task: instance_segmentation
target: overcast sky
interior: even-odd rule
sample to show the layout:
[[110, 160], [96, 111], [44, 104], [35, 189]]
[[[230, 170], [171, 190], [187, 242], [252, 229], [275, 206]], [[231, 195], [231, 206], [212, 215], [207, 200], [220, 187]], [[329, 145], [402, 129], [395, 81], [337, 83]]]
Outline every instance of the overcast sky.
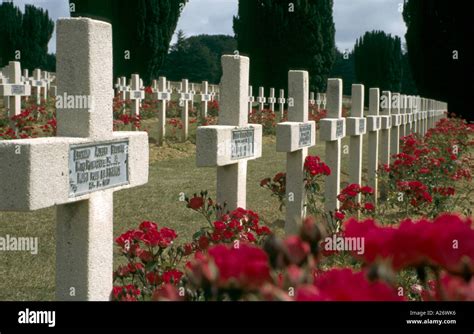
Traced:
[[[404, 40], [404, 36], [406, 29], [399, 7], [403, 0], [334, 0], [334, 19], [336, 27], [336, 45], [342, 51], [346, 49], [352, 49], [356, 39], [366, 31], [375, 30], [381, 30], [402, 37], [402, 44]], [[232, 17], [237, 14], [238, 0], [190, 0], [184, 9], [178, 24], [178, 29], [182, 29], [187, 36], [199, 34], [224, 34], [233, 35], [232, 24]], [[68, 17], [68, 0], [13, 0], [13, 2], [23, 10], [25, 4], [33, 4], [48, 10], [50, 16], [55, 20], [60, 17]], [[55, 36], [49, 44], [50, 51], [55, 53]]]

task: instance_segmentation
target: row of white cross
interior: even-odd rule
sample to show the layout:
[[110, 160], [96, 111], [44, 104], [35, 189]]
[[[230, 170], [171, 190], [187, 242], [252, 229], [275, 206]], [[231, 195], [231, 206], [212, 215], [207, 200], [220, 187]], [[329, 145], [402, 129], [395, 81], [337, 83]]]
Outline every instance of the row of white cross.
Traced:
[[[381, 99], [378, 88], [370, 89], [370, 105], [368, 116], [364, 118], [364, 85], [353, 85], [351, 117], [342, 118], [342, 79], [329, 79], [327, 90], [327, 117], [320, 121], [320, 139], [325, 142], [325, 161], [331, 170], [331, 174], [325, 178], [325, 210], [333, 213], [340, 207], [337, 198], [340, 190], [341, 176], [341, 139], [350, 136], [349, 182], [361, 184], [363, 151], [362, 144], [362, 137], [368, 130], [368, 175], [369, 185], [374, 188], [377, 198], [377, 171], [379, 164], [389, 164], [391, 155], [399, 153], [399, 139], [413, 132], [423, 135], [442, 117], [447, 107], [445, 103], [413, 96], [409, 96], [383, 91]], [[245, 57], [236, 58], [225, 55], [222, 59], [223, 73], [221, 85], [221, 109], [218, 126], [199, 127], [197, 133], [197, 165], [201, 167], [217, 166], [217, 201], [221, 204], [225, 202], [230, 210], [240, 207], [246, 208], [246, 179], [247, 161], [261, 157], [262, 133], [262, 126], [258, 124], [247, 124], [248, 99], [246, 95], [249, 73], [249, 59]], [[308, 121], [308, 110], [309, 80], [307, 71], [290, 71], [288, 76], [289, 86], [289, 96], [293, 101], [289, 106], [287, 122], [277, 124], [277, 152], [287, 152], [286, 185], [286, 233], [296, 233], [305, 213], [304, 163], [309, 147], [315, 146], [316, 140], [315, 121]], [[378, 154], [380, 144], [380, 159]]]
[[[56, 206], [56, 300], [109, 300], [113, 281], [113, 192], [142, 185], [147, 183], [149, 166], [148, 137], [146, 132], [113, 132], [112, 28], [110, 24], [85, 18], [69, 18], [57, 20], [57, 83], [59, 95], [90, 96], [94, 102], [81, 108], [57, 108], [57, 137], [6, 141], [0, 141], [0, 211], [31, 211]], [[223, 75], [220, 87], [220, 105], [219, 125], [199, 127], [197, 131], [197, 166], [217, 166], [217, 202], [227, 204], [228, 209], [246, 206], [247, 161], [262, 157], [262, 125], [248, 123], [249, 57], [222, 56]], [[295, 101], [289, 106], [288, 121], [278, 125], [277, 150], [287, 152], [287, 190], [293, 192], [296, 200], [287, 205], [287, 232], [294, 231], [304, 215], [303, 163], [309, 147], [315, 145], [315, 123], [308, 121], [308, 73], [304, 71], [289, 71], [289, 97]], [[337, 195], [339, 183], [340, 155], [340, 140], [345, 134], [345, 121], [341, 117], [342, 82], [338, 79], [330, 79], [328, 85], [328, 122], [324, 123], [321, 135], [327, 142], [326, 159], [334, 171], [326, 181], [326, 195]], [[424, 122], [428, 110], [431, 118], [430, 125], [440, 116], [443, 105], [424, 102], [423, 108], [411, 113], [411, 125], [417, 117], [417, 124]], [[371, 90], [371, 117], [378, 119], [378, 90]], [[360, 108], [363, 93], [356, 88], [354, 109]], [[164, 90], [166, 83], [163, 78], [158, 81], [158, 89]], [[377, 133], [379, 126], [369, 127], [369, 131]], [[388, 106], [382, 115], [391, 114]], [[386, 131], [391, 127], [384, 121]], [[407, 133], [417, 127], [409, 126]]]
[[[27, 69], [23, 69], [23, 76], [21, 70], [21, 63], [14, 61], [10, 61], [8, 65], [3, 68], [0, 72], [0, 97], [4, 97], [4, 106], [8, 112], [8, 117], [11, 118], [20, 114], [21, 112], [21, 103], [22, 97], [27, 98], [31, 96], [33, 91], [35, 95], [35, 101], [37, 105], [40, 105], [42, 99], [47, 100], [49, 91], [52, 96], [56, 96], [56, 87], [51, 84], [54, 78], [49, 72], [36, 69], [33, 72], [33, 77], [29, 77], [29, 73]], [[14, 127], [13, 121], [10, 126]]]
[[[181, 109], [181, 121], [182, 127], [180, 133], [180, 140], [184, 142], [188, 139], [189, 129], [189, 108], [192, 107], [196, 96], [198, 96], [201, 107], [201, 117], [204, 119], [208, 117], [208, 102], [213, 101], [218, 99], [219, 89], [205, 81], [200, 84], [200, 93], [196, 94], [195, 83], [189, 83], [188, 79], [183, 79], [178, 87], [173, 87], [171, 81], [167, 81], [166, 77], [159, 77], [159, 80], [153, 80], [152, 89], [152, 98], [159, 101], [158, 116], [158, 136], [157, 141], [158, 145], [162, 145], [166, 132], [166, 110], [167, 102], [171, 101], [173, 92], [176, 91], [179, 95], [178, 99]], [[131, 113], [136, 116], [140, 116], [140, 110], [141, 102], [145, 97], [143, 82], [137, 74], [133, 74], [127, 86], [126, 77], [118, 77], [115, 85], [116, 93], [123, 100], [131, 100]], [[275, 89], [270, 87], [270, 95], [267, 99], [264, 94], [264, 87], [259, 87], [259, 95], [255, 101], [252, 86], [249, 86], [249, 115], [253, 109], [253, 104], [257, 101], [259, 111], [263, 110], [267, 102], [271, 112], [275, 112], [275, 104], [279, 103], [279, 109], [280, 119], [284, 118], [284, 112], [287, 101], [284, 90], [280, 89], [280, 95], [278, 99], [275, 96]], [[311, 91], [309, 102], [310, 105], [317, 105], [318, 109], [326, 107], [326, 94], [317, 93], [317, 100], [314, 99], [315, 94]]]

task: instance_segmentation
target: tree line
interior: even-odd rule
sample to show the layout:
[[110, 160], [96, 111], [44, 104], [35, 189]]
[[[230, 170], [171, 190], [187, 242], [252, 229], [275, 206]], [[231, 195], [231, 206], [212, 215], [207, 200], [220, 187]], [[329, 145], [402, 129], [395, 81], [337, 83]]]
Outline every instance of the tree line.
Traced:
[[[174, 81], [186, 77], [193, 81], [207, 80], [217, 84], [221, 75], [220, 56], [225, 53], [235, 53], [251, 56], [251, 85], [256, 86], [287, 88], [287, 69], [304, 69], [310, 71], [310, 90], [321, 92], [325, 90], [327, 78], [331, 76], [341, 77], [344, 81], [344, 94], [350, 94], [351, 84], [357, 82], [373, 87], [447, 101], [451, 110], [468, 118], [472, 118], [466, 98], [474, 88], [471, 78], [474, 66], [473, 43], [468, 37], [474, 32], [468, 13], [474, 12], [474, 2], [468, 1], [454, 4], [441, 0], [404, 0], [403, 17], [407, 27], [404, 44], [400, 38], [381, 31], [369, 31], [357, 39], [353, 51], [343, 53], [336, 48], [333, 12], [333, 0], [239, 0], [237, 13], [233, 20], [234, 36], [206, 35], [186, 37], [182, 32], [178, 33], [176, 43], [171, 43], [180, 16], [188, 1], [164, 0], [69, 0], [71, 17], [81, 16], [104, 20], [113, 24], [114, 76], [128, 76], [138, 72], [147, 84], [160, 75], [165, 75]], [[54, 55], [49, 55], [46, 48], [55, 26], [46, 11], [27, 4], [23, 13], [11, 3], [3, 3], [0, 7], [0, 63], [2, 67], [20, 51], [23, 65], [31, 69], [38, 67], [50, 70], [54, 68]]]

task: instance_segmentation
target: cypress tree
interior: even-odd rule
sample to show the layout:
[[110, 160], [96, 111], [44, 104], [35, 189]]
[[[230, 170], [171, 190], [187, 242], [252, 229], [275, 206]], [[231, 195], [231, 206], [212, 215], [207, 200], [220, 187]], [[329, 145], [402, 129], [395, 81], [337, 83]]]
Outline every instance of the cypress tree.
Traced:
[[139, 73], [145, 83], [149, 84], [151, 80], [157, 78], [159, 70], [164, 61], [182, 9], [187, 1], [164, 0], [70, 0], [70, 5], [74, 4], [75, 11], [70, 14], [75, 17], [82, 16], [103, 20], [112, 24], [113, 30], [114, 76], [129, 76], [134, 73]]
[[234, 18], [234, 30], [238, 45], [239, 52], [251, 56], [251, 83], [255, 86], [271, 86], [277, 88], [287, 88], [287, 72], [291, 69], [305, 69], [309, 71], [310, 77], [310, 89], [320, 91], [325, 89], [326, 81], [335, 59], [335, 30], [332, 13], [333, 0], [299, 0], [295, 1], [283, 0], [239, 0], [238, 16]]
[[54, 29], [54, 22], [49, 17], [48, 12], [40, 8], [37, 8], [31, 5], [26, 5], [22, 25], [23, 36], [22, 41], [22, 54], [21, 61], [24, 68], [32, 69], [36, 68], [47, 69], [51, 70], [48, 53], [48, 43], [52, 36]]
[[1, 43], [0, 52], [0, 66], [5, 66], [10, 61], [16, 60], [21, 61], [23, 68], [27, 68], [31, 70], [36, 68], [55, 70], [49, 66], [48, 43], [52, 36], [54, 25], [53, 21], [49, 18], [48, 11], [36, 7], [31, 5], [26, 5], [24, 14], [12, 3], [5, 2], [0, 5], [0, 39]]
[[401, 92], [402, 72], [402, 64], [401, 41], [399, 37], [394, 37], [382, 31], [373, 31], [371, 32], [366, 32], [361, 38], [357, 39], [354, 49], [354, 60], [356, 77], [358, 82], [363, 83], [367, 88], [377, 87], [383, 90], [388, 90], [396, 92]]
[[474, 29], [472, 22], [472, 13], [474, 13], [474, 1], [461, 1], [454, 4], [448, 1], [438, 0], [406, 0], [404, 8], [403, 17], [407, 27], [406, 40], [410, 67], [420, 95], [426, 97], [448, 102], [450, 112], [453, 112], [473, 121], [472, 107], [468, 97], [474, 90], [474, 82], [471, 77], [474, 72], [474, 44], [472, 40]]

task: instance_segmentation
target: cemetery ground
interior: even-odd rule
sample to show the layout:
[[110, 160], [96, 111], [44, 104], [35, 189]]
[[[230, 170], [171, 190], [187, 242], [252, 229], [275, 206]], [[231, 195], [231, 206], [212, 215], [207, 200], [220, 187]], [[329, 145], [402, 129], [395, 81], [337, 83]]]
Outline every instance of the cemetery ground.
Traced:
[[[178, 143], [168, 140], [162, 148], [152, 143], [155, 139], [157, 124], [156, 118], [143, 121], [143, 129], [149, 131], [150, 149], [150, 176], [148, 185], [115, 193], [114, 198], [114, 238], [127, 230], [134, 228], [142, 221], [148, 220], [156, 222], [162, 227], [170, 227], [178, 232], [178, 242], [190, 240], [193, 234], [207, 223], [199, 214], [187, 208], [185, 202], [180, 201], [180, 194], [192, 195], [202, 190], [208, 190], [215, 199], [215, 168], [196, 168], [194, 138], [195, 126], [191, 128], [190, 139], [187, 143]], [[9, 224], [0, 224], [0, 236], [8, 235], [38, 237], [38, 255], [32, 255], [27, 252], [5, 252], [0, 259], [0, 276], [8, 278], [0, 281], [0, 300], [54, 300], [55, 250], [55, 208], [51, 208], [29, 213], [0, 213], [0, 220]], [[280, 235], [284, 235], [284, 212], [279, 211], [279, 203], [268, 191], [260, 186], [260, 180], [285, 170], [285, 153], [275, 153], [275, 136], [264, 136], [263, 153], [262, 158], [249, 162], [247, 193], [248, 208], [258, 213], [263, 223]], [[309, 154], [324, 157], [324, 142], [318, 140], [316, 146], [310, 149]], [[347, 179], [347, 171], [348, 155], [343, 155], [342, 180]], [[114, 268], [124, 261], [115, 251], [114, 256]], [[342, 145], [348, 145], [349, 139], [345, 138]], [[367, 149], [367, 138], [364, 138], [364, 148]], [[363, 156], [368, 157], [365, 151]]]
[[[180, 202], [180, 192], [189, 195], [207, 189], [215, 199], [215, 168], [197, 168], [195, 161], [195, 147], [191, 142], [165, 144], [164, 148], [150, 144], [150, 177], [147, 185], [114, 194], [114, 238], [125, 231], [133, 228], [142, 221], [147, 220], [157, 222], [159, 226], [172, 228], [176, 230], [181, 241], [189, 240], [198, 229], [208, 223], [196, 213], [187, 208], [185, 202]], [[0, 225], [0, 235], [9, 235], [38, 237], [38, 255], [32, 255], [27, 252], [6, 252], [0, 259], [0, 276], [9, 278], [0, 282], [0, 300], [54, 300], [55, 250], [55, 208], [50, 208], [30, 213], [0, 213], [0, 221], [10, 223]], [[284, 218], [284, 212], [279, 212], [278, 201], [270, 196], [269, 191], [259, 186], [260, 180], [285, 169], [285, 153], [275, 153], [275, 137], [264, 137], [263, 157], [249, 163], [248, 178], [248, 207], [259, 214], [262, 220], [273, 230], [280, 234], [284, 233], [284, 222], [272, 223], [276, 220]], [[155, 120], [148, 120], [143, 126], [150, 129], [150, 141], [153, 141]], [[325, 149], [322, 142], [311, 150], [311, 154], [322, 155]], [[119, 257], [116, 253], [114, 267], [118, 265]]]

